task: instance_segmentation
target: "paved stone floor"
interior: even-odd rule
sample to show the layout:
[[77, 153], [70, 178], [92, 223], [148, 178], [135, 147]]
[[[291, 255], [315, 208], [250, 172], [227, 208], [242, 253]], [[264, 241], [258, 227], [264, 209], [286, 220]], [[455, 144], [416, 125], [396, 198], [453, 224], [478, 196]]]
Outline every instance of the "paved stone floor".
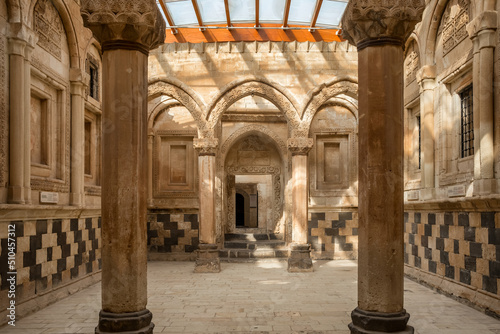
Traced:
[[[222, 263], [223, 271], [219, 274], [193, 274], [193, 262], [150, 262], [148, 267], [149, 295], [148, 308], [154, 313], [155, 333], [226, 333], [230, 332], [285, 333], [348, 333], [347, 325], [350, 321], [350, 312], [356, 305], [356, 263], [349, 261], [316, 261], [314, 273], [293, 274], [286, 272], [286, 262], [271, 262], [253, 263]], [[405, 307], [411, 315], [410, 324], [415, 327], [417, 334], [483, 334], [500, 333], [500, 321], [490, 317], [411, 281], [405, 280]], [[5, 326], [0, 328], [1, 334], [72, 333], [93, 333], [100, 308], [100, 283], [64, 299], [38, 312], [17, 321], [16, 327]]]

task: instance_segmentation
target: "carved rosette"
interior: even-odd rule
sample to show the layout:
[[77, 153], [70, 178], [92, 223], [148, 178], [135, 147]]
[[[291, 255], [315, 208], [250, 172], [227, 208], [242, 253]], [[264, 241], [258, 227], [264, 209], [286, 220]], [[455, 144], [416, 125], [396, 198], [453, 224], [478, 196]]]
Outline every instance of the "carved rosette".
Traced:
[[289, 138], [287, 142], [288, 146], [288, 148], [292, 154], [293, 155], [307, 155], [313, 145], [313, 139], [311, 138]]
[[380, 45], [391, 44], [404, 46], [404, 43], [414, 29], [415, 25], [421, 21], [423, 11], [425, 7], [425, 0], [350, 0], [342, 18], [342, 37], [347, 40], [353, 45], [357, 45], [358, 51], [370, 45]]
[[138, 50], [148, 55], [149, 50], [156, 48], [165, 41], [165, 24], [158, 9], [154, 0], [136, 0], [132, 1], [116, 0], [81, 0], [81, 13], [85, 26], [91, 29], [95, 37], [101, 44], [103, 51], [115, 49], [125, 49]]
[[207, 155], [211, 156], [215, 156], [217, 151], [218, 145], [218, 139], [216, 138], [194, 138], [193, 143], [194, 148], [195, 148], [200, 156], [207, 156]]

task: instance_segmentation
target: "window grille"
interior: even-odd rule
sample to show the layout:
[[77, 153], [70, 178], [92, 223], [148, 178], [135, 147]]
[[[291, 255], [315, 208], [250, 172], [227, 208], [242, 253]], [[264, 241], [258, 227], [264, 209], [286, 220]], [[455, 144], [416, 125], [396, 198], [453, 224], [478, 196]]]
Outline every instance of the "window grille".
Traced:
[[421, 169], [421, 125], [420, 120], [421, 122], [421, 118], [420, 116], [416, 116], [416, 124], [418, 132], [418, 169]]
[[474, 136], [473, 113], [473, 92], [472, 85], [470, 85], [459, 93], [461, 104], [461, 157], [464, 158], [470, 156], [474, 154]]
[[99, 95], [98, 97], [99, 89], [99, 79], [98, 75], [99, 75], [97, 66], [91, 62], [90, 61], [89, 66], [90, 81], [89, 84], [89, 95], [96, 100], [99, 100]]

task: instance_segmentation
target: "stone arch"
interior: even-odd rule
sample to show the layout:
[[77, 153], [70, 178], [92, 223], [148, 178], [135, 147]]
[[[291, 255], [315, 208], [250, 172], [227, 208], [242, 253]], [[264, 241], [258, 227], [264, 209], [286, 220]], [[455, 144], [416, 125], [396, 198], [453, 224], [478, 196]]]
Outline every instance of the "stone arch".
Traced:
[[[78, 38], [76, 32], [74, 19], [71, 15], [66, 3], [61, 0], [50, 0], [50, 2], [56, 9], [61, 19], [66, 35], [67, 39], [70, 58], [70, 68], [81, 68], [79, 45], [78, 44]], [[34, 13], [34, 9], [37, 2], [43, 0], [32, 0], [30, 6], [28, 21], [30, 26], [32, 26], [33, 19]], [[78, 18], [81, 20], [81, 17]]]
[[[422, 65], [433, 64], [434, 62], [436, 43], [439, 28], [445, 10], [450, 0], [437, 0], [427, 6], [431, 13], [430, 15], [425, 15], [421, 25], [423, 28], [427, 28], [427, 31], [422, 34], [422, 42], [426, 45], [419, 45], [421, 54], [422, 55], [421, 62]], [[476, 1], [470, 0], [471, 12], [470, 20], [475, 17], [477, 10], [477, 6]], [[423, 55], [422, 52], [426, 52]]]
[[172, 100], [165, 103], [160, 103], [155, 106], [150, 112], [148, 116], [148, 131], [152, 129], [153, 129], [154, 123], [156, 119], [162, 112], [171, 107], [180, 106], [182, 106], [182, 103], [176, 100]]
[[221, 146], [220, 151], [220, 157], [221, 161], [220, 167], [224, 163], [227, 154], [229, 150], [236, 142], [242, 138], [252, 134], [263, 134], [272, 139], [275, 144], [277, 149], [280, 154], [282, 161], [286, 161], [287, 153], [287, 146], [285, 142], [280, 138], [272, 131], [266, 127], [253, 124], [253, 125], [246, 126], [232, 133], [224, 142]]
[[162, 95], [166, 95], [172, 97], [185, 107], [186, 107], [191, 114], [197, 124], [199, 136], [204, 137], [210, 136], [210, 133], [208, 133], [205, 120], [203, 116], [202, 109], [203, 105], [201, 100], [197, 97], [195, 92], [184, 84], [180, 82], [173, 82], [179, 80], [173, 80], [153, 78], [149, 83], [148, 90], [148, 101]]
[[284, 114], [290, 128], [293, 129], [299, 126], [300, 121], [297, 112], [297, 103], [293, 100], [285, 89], [275, 84], [263, 79], [244, 79], [236, 81], [222, 88], [220, 93], [207, 108], [206, 118], [208, 126], [213, 129], [220, 120], [224, 111], [237, 101], [249, 95], [254, 94], [266, 99], [272, 103]]
[[304, 109], [300, 130], [297, 132], [297, 136], [303, 137], [307, 137], [310, 125], [315, 114], [328, 100], [339, 95], [343, 94], [357, 100], [358, 90], [357, 78], [351, 77], [344, 77], [342, 78], [336, 78], [331, 81], [316, 88], [310, 94], [310, 98]]

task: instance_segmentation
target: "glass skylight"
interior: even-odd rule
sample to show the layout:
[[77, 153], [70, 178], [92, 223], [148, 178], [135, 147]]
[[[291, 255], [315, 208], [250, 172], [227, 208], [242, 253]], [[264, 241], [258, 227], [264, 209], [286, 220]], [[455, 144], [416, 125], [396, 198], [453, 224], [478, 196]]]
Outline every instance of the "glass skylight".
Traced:
[[339, 26], [341, 19], [347, 5], [347, 2], [339, 1], [325, 0], [327, 1], [323, 1], [322, 6], [317, 19], [316, 25], [320, 26], [324, 25], [329, 26]]
[[[232, 22], [239, 21], [246, 22], [251, 21], [255, 21], [255, 0], [229, 0], [229, 5], [230, 17]], [[269, 0], [262, 0], [265, 1]]]
[[226, 23], [226, 17], [224, 0], [196, 0], [202, 17], [203, 23]]
[[289, 22], [291, 23], [310, 24], [314, 11], [316, 3], [316, 0], [292, 0], [291, 2], [289, 16]]
[[263, 0], [259, 2], [259, 20], [262, 22], [283, 22], [284, 10], [286, 0]]
[[184, 0], [186, 1], [164, 2], [173, 20], [175, 25], [197, 25], [198, 23], [194, 9], [194, 8], [190, 0]]

